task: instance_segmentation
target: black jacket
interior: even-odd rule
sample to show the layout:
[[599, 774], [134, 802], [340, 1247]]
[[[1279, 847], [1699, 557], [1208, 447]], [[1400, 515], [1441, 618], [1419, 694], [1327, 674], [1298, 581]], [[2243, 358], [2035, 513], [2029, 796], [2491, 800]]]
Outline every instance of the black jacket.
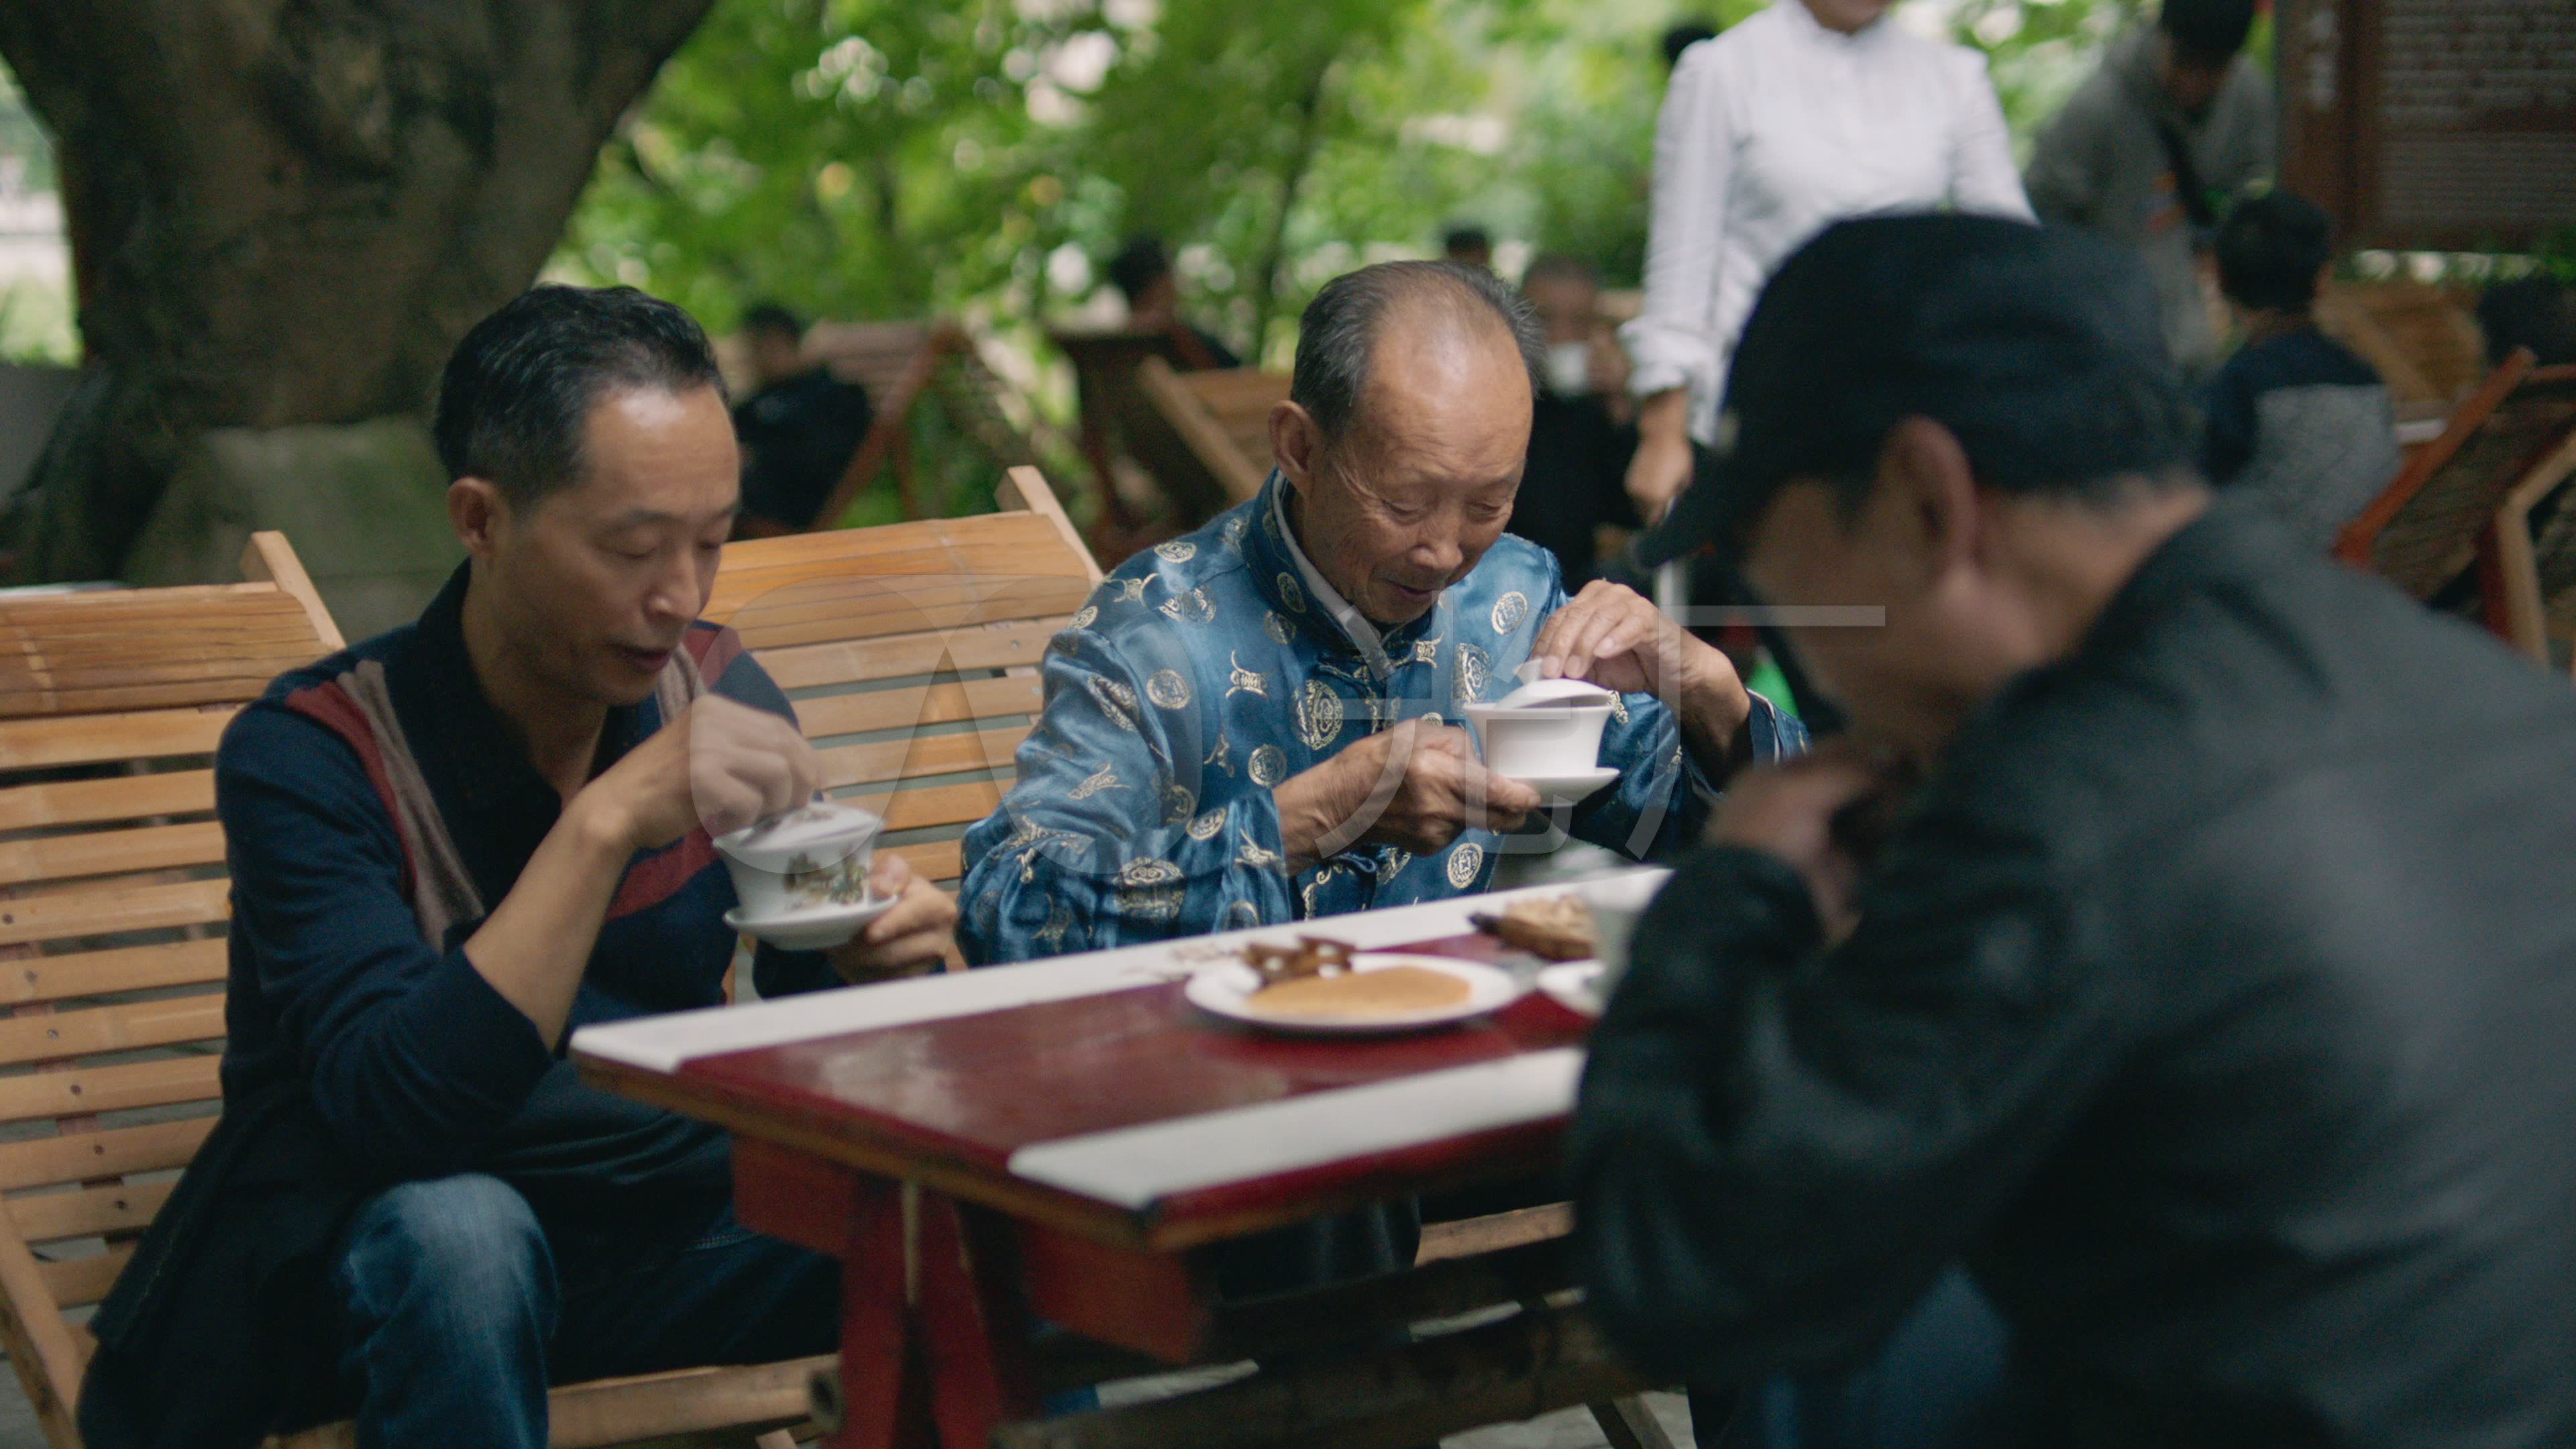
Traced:
[[1702, 1381], [1855, 1357], [1895, 1323], [1944, 1265], [1963, 1258], [2016, 1328], [2020, 1352], [2060, 1431], [2076, 1444], [2523, 1446], [2576, 1444], [2576, 693], [2488, 641], [2304, 550], [2225, 504], [2153, 555], [2070, 658], [2016, 680], [1966, 726], [1867, 872], [1857, 932], [1825, 951], [1806, 890], [1776, 858], [1720, 847], [1688, 860], [1640, 927], [1632, 969], [1596, 1033], [1572, 1143], [1592, 1311], [1646, 1368]]

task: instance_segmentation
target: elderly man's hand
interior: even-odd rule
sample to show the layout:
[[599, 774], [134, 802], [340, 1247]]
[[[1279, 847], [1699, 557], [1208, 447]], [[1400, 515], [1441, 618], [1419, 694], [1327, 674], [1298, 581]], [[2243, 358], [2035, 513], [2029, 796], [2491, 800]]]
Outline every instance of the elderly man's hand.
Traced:
[[1443, 849], [1467, 828], [1514, 829], [1542, 803], [1535, 789], [1485, 770], [1465, 729], [1414, 719], [1356, 743], [1328, 761], [1281, 783], [1273, 793], [1290, 868], [1303, 869], [1362, 840], [1394, 845], [1423, 854]]
[[1785, 861], [1805, 880], [1829, 941], [1840, 941], [1857, 923], [1854, 901], [1859, 878], [1876, 846], [1876, 837], [1910, 777], [1892, 761], [1843, 739], [1827, 742], [1812, 753], [1777, 766], [1750, 771], [1731, 783], [1710, 826], [1710, 840], [1764, 851]]
[[872, 895], [898, 897], [896, 905], [872, 921], [854, 939], [830, 953], [833, 967], [845, 980], [860, 983], [936, 970], [953, 947], [957, 909], [952, 896], [916, 876], [906, 861], [889, 853], [876, 856], [868, 876]]
[[1713, 774], [1723, 775], [1751, 709], [1750, 699], [1727, 656], [1680, 627], [1650, 601], [1622, 585], [1596, 580], [1548, 618], [1535, 639], [1530, 656], [1542, 678], [1573, 677], [1620, 692], [1650, 692], [1677, 708], [1693, 752]]

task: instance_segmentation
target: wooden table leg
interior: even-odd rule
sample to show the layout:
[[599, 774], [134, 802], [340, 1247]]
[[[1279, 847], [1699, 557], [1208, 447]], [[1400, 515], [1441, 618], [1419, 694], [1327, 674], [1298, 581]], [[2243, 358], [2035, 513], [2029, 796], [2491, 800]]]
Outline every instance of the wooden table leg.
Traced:
[[1039, 1406], [1031, 1349], [1033, 1322], [1025, 1304], [1014, 1226], [1007, 1219], [961, 1207], [943, 1197], [760, 1142], [736, 1142], [737, 1212], [747, 1226], [838, 1256], [842, 1262], [839, 1429], [829, 1441], [834, 1449], [985, 1449], [999, 1424], [1035, 1416]]

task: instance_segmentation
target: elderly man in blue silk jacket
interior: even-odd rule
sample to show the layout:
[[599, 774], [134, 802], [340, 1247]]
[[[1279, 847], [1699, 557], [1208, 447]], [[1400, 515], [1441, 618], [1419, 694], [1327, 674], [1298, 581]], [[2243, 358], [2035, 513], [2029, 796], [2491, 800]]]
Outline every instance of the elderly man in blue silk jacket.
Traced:
[[1500, 848], [1544, 803], [1529, 785], [1486, 772], [1464, 725], [1463, 706], [1507, 694], [1524, 662], [1619, 691], [1599, 757], [1620, 779], [1571, 811], [1570, 833], [1641, 858], [1696, 840], [1716, 789], [1737, 765], [1797, 751], [1804, 732], [1743, 686], [1723, 654], [1690, 636], [1633, 591], [1601, 582], [1568, 599], [1552, 554], [1505, 532], [1525, 456], [1540, 335], [1524, 304], [1490, 275], [1440, 262], [1372, 265], [1329, 283], [1304, 314], [1291, 397], [1270, 418], [1276, 469], [1256, 498], [1121, 565], [1049, 645], [1043, 720], [1017, 752], [1018, 784], [965, 839], [964, 946], [972, 961], [1002, 962], [1443, 898], [1485, 888]]

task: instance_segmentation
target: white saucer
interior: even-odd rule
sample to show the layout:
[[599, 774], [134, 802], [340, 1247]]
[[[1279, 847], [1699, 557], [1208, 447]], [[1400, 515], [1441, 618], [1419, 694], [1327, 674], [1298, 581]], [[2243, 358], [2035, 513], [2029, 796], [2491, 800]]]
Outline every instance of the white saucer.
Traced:
[[1408, 965], [1459, 977], [1469, 985], [1469, 996], [1461, 1003], [1428, 1011], [1363, 1019], [1294, 1016], [1257, 1012], [1248, 1005], [1249, 998], [1264, 985], [1259, 975], [1243, 962], [1228, 962], [1204, 967], [1190, 977], [1184, 989], [1184, 998], [1205, 1011], [1265, 1029], [1298, 1034], [1364, 1035], [1406, 1032], [1462, 1022], [1507, 1006], [1525, 992], [1510, 973], [1483, 963], [1447, 957], [1365, 952], [1353, 956], [1353, 970], [1364, 972]]
[[1596, 793], [1620, 777], [1620, 773], [1615, 767], [1597, 766], [1589, 770], [1561, 775], [1508, 777], [1537, 791], [1545, 802], [1553, 804], [1578, 802]]
[[859, 929], [891, 908], [899, 897], [871, 897], [860, 902], [803, 910], [779, 917], [745, 918], [740, 907], [727, 911], [722, 919], [729, 928], [787, 950], [813, 950], [839, 946], [850, 940]]
[[1586, 1017], [1599, 1018], [1607, 1004], [1599, 989], [1604, 972], [1603, 963], [1594, 959], [1551, 965], [1538, 972], [1534, 984], [1539, 991], [1566, 1008]]

